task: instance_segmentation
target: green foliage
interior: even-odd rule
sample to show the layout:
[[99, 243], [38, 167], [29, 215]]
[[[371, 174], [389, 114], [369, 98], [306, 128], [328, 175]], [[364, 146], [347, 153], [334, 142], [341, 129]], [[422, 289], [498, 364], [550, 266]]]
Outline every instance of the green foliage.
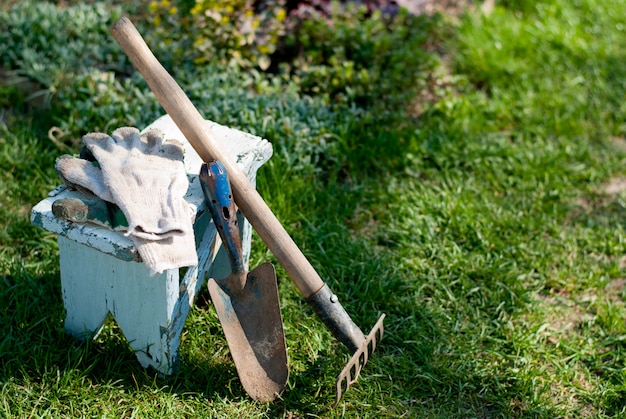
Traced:
[[277, 48], [279, 37], [283, 34], [286, 14], [284, 7], [284, 0], [273, 0], [264, 2], [263, 10], [254, 10], [252, 1], [246, 0], [207, 0], [185, 1], [156, 0], [151, 2], [149, 8], [150, 12], [149, 16], [152, 28], [150, 39], [163, 50], [170, 48], [173, 59], [177, 61], [192, 61], [196, 64], [203, 64], [217, 61], [224, 63], [234, 60], [241, 65], [256, 66], [265, 69], [269, 66], [270, 56]]
[[294, 57], [293, 61], [286, 61], [285, 69], [296, 76], [303, 92], [324, 97], [330, 102], [355, 103], [365, 106], [379, 105], [383, 108], [393, 108], [406, 104], [408, 97], [412, 97], [424, 84], [424, 75], [433, 65], [433, 56], [426, 51], [425, 43], [433, 27], [433, 21], [422, 17], [416, 17], [403, 10], [396, 16], [386, 16], [378, 10], [369, 15], [366, 9], [350, 5], [341, 7], [336, 3], [330, 18], [314, 15], [304, 18], [297, 29], [286, 38], [284, 55]]
[[286, 15], [283, 1], [265, 1], [261, 10], [253, 10], [251, 2], [245, 0], [178, 2], [179, 7], [168, 0], [161, 0], [150, 3], [151, 30], [150, 42], [168, 62], [193, 62], [197, 64], [233, 61], [244, 67], [255, 67], [293, 77], [303, 93], [322, 97], [329, 103], [355, 103], [360, 106], [380, 105], [382, 109], [402, 106], [424, 84], [424, 74], [434, 66], [431, 54], [426, 51], [425, 44], [433, 25], [432, 20], [413, 16], [402, 10], [399, 14], [390, 16], [377, 11], [370, 13], [363, 7], [333, 3], [331, 16], [327, 17], [315, 12]]
[[[101, 18], [84, 22], [80, 31], [64, 43], [73, 47], [64, 51], [59, 40], [52, 51], [39, 51], [42, 46], [35, 42], [40, 38], [54, 38], [57, 27], [49, 23], [37, 32], [34, 39], [29, 38], [30, 34], [24, 29], [29, 14], [39, 17], [48, 14], [62, 23], [80, 13], [89, 14], [87, 6], [73, 6], [63, 11], [47, 4], [26, 4], [15, 8], [5, 15], [8, 33], [22, 33], [21, 42], [34, 47], [19, 50], [16, 35], [2, 59], [9, 65], [15, 66], [14, 72], [35, 77], [31, 70], [33, 57], [39, 57], [42, 66], [48, 68], [47, 78], [41, 78], [41, 92], [47, 95], [52, 123], [58, 125], [60, 136], [56, 139], [76, 148], [82, 134], [89, 131], [107, 131], [123, 125], [144, 126], [163, 113], [155, 98], [139, 74], [132, 72], [130, 77], [115, 77], [130, 72], [125, 60], [115, 58], [120, 64], [115, 71], [108, 71], [107, 57], [118, 57], [122, 52], [111, 45], [105, 23], [114, 18], [101, 3], [94, 9]], [[324, 160], [327, 166], [338, 156], [334, 133], [341, 130], [346, 123], [341, 114], [332, 111], [321, 100], [301, 96], [295, 84], [282, 82], [277, 78], [267, 79], [259, 73], [251, 70], [244, 71], [234, 63], [225, 68], [216, 64], [206, 63], [191, 70], [177, 62], [174, 71], [177, 79], [205, 116], [258, 134], [274, 141], [275, 151], [283, 156], [288, 167], [310, 173]], [[85, 42], [91, 42], [90, 51], [104, 51], [99, 55], [84, 56], [78, 51], [86, 46]], [[72, 71], [62, 72], [60, 66], [55, 68], [57, 59], [62, 59]]]
[[136, 122], [129, 110], [132, 106], [132, 114], [146, 114], [140, 111], [145, 106], [154, 108], [154, 98], [150, 101], [134, 87], [131, 80], [121, 83], [115, 77], [115, 73], [122, 74], [132, 72], [129, 61], [119, 47], [109, 39], [108, 27], [123, 14], [120, 7], [109, 7], [102, 3], [92, 5], [78, 4], [60, 8], [50, 3], [27, 1], [6, 10], [0, 10], [0, 43], [5, 47], [0, 55], [0, 65], [5, 68], [9, 77], [8, 82], [24, 92], [26, 102], [35, 106], [55, 109], [50, 114], [53, 123], [57, 123], [65, 139], [73, 139], [74, 146], [83, 132], [106, 128], [110, 123], [125, 124]]
[[53, 91], [77, 74], [89, 69], [97, 68], [104, 71], [126, 71], [129, 67], [128, 61], [117, 45], [112, 42], [101, 42], [108, 36], [108, 27], [122, 15], [121, 8], [110, 8], [101, 3], [93, 5], [80, 4], [64, 8], [60, 8], [50, 3], [24, 1], [8, 10], [0, 10], [0, 45], [4, 46], [0, 59], [0, 65], [8, 69], [17, 70], [19, 74], [38, 81], [41, 85]]
[[163, 114], [163, 110], [141, 76], [135, 73], [132, 77], [118, 80], [113, 72], [103, 72], [94, 69], [75, 75], [70, 82], [58, 89], [54, 98], [53, 111], [56, 116], [55, 121], [58, 125], [62, 133], [62, 141], [70, 140], [73, 146], [77, 145], [80, 138], [84, 133], [98, 131], [109, 132], [119, 126], [144, 126]]

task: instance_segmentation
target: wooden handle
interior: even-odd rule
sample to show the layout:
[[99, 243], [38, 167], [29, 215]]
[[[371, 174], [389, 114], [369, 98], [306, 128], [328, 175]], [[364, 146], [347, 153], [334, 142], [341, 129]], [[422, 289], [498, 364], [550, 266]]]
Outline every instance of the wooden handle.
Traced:
[[223, 163], [229, 174], [235, 200], [239, 208], [286, 271], [302, 295], [307, 298], [319, 291], [325, 284], [242, 171], [220, 147], [209, 126], [177, 83], [158, 61], [130, 20], [124, 16], [110, 27], [111, 34], [145, 79], [160, 103], [199, 155], [205, 161], [218, 160]]

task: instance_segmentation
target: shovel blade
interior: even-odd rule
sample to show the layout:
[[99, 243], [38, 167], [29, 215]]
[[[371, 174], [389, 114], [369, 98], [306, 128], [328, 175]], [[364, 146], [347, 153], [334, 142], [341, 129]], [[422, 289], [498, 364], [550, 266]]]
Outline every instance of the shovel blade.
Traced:
[[241, 382], [246, 392], [254, 399], [260, 401], [272, 401], [283, 391], [288, 379], [288, 363], [282, 317], [280, 308], [275, 270], [272, 264], [265, 263], [248, 273], [245, 287], [239, 292], [232, 292], [228, 286], [228, 280], [219, 280], [209, 279], [208, 288], [222, 327]]

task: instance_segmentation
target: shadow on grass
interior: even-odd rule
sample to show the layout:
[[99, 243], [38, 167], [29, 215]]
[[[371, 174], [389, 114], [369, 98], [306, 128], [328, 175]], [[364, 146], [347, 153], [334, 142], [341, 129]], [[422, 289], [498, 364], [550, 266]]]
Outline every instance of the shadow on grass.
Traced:
[[[311, 382], [323, 382], [318, 405], [298, 399], [303, 394], [286, 395], [284, 405], [288, 410], [323, 415], [365, 409], [369, 412], [378, 411], [381, 417], [519, 417], [523, 416], [558, 417], [558, 407], [546, 406], [536, 402], [533, 386], [508, 373], [506, 368], [495, 368], [490, 356], [495, 352], [504, 359], [516, 358], [515, 346], [504, 337], [497, 314], [507, 295], [495, 282], [493, 275], [501, 270], [503, 276], [510, 268], [487, 259], [452, 259], [440, 248], [441, 254], [421, 261], [429, 266], [417, 267], [419, 255], [410, 256], [402, 249], [397, 249], [380, 241], [377, 233], [363, 237], [344, 227], [346, 217], [354, 216], [355, 206], [371, 207], [385, 205], [384, 193], [370, 202], [355, 197], [352, 191], [335, 188], [330, 195], [326, 189], [305, 205], [318, 209], [314, 216], [310, 214], [304, 236], [295, 238], [305, 248], [315, 248], [315, 255], [311, 260], [357, 324], [367, 333], [381, 312], [386, 313], [385, 336], [378, 349], [365, 368], [357, 384], [351, 388], [336, 409], [331, 407], [335, 374], [340, 371], [346, 360], [329, 350], [327, 358], [310, 365], [306, 371], [291, 377], [293, 386], [311, 387]], [[491, 294], [481, 297], [468, 293], [468, 284], [460, 284], [466, 275], [471, 285]], [[401, 258], [415, 257], [414, 265]], [[384, 226], [375, 227], [380, 233]]]
[[[127, 394], [156, 391], [190, 396], [208, 405], [223, 399], [235, 403], [249, 400], [238, 379], [236, 370], [225, 347], [225, 342], [218, 322], [189, 325], [185, 328], [201, 326], [208, 341], [203, 342], [181, 343], [181, 369], [172, 376], [163, 377], [153, 370], [141, 367], [120, 329], [111, 317], [94, 340], [81, 342], [63, 330], [64, 311], [60, 288], [58, 267], [38, 276], [17, 262], [7, 267], [1, 277], [0, 304], [6, 309], [0, 319], [0, 332], [3, 337], [0, 343], [0, 384], [11, 383], [14, 391], [36, 392], [31, 397], [39, 398], [38, 394], [53, 393], [59, 390], [61, 385], [72, 386], [69, 382], [59, 383], [58, 377], [68, 380], [74, 380], [86, 397], [96, 397], [103, 392], [97, 388], [112, 388]], [[323, 412], [325, 404], [320, 402], [310, 384], [328, 375], [328, 371], [338, 372], [340, 367], [333, 365], [334, 356], [330, 354], [307, 364], [305, 371], [291, 374], [290, 385], [295, 391], [286, 391], [283, 398], [267, 408], [277, 416], [286, 411], [300, 411], [310, 413]], [[333, 386], [326, 389], [330, 398], [333, 393]], [[37, 408], [42, 411], [47, 407], [43, 404]]]
[[67, 334], [63, 328], [64, 310], [60, 290], [58, 267], [44, 274], [34, 275], [18, 263], [6, 267], [1, 277], [0, 304], [5, 310], [0, 318], [0, 358], [2, 365], [0, 372], [0, 383], [14, 382], [19, 386], [27, 387], [35, 383], [44, 386], [55, 386], [55, 370], [62, 376], [76, 372], [87, 379], [88, 386], [112, 385], [128, 392], [144, 390], [156, 386], [170, 386], [173, 392], [200, 395], [208, 400], [216, 398], [246, 398], [238, 383], [233, 383], [236, 372], [233, 366], [220, 361], [204, 362], [183, 358], [180, 372], [170, 377], [160, 377], [156, 371], [142, 368], [118, 326], [111, 319], [106, 322], [100, 334], [93, 340], [82, 342]]
[[[358, 383], [350, 389], [338, 406], [334, 407], [334, 379], [347, 360], [348, 354], [339, 344], [331, 344], [315, 358], [301, 363], [303, 367], [291, 374], [289, 387], [280, 400], [268, 406], [267, 413], [277, 417], [293, 414], [327, 416], [341, 415], [342, 409], [377, 408], [383, 417], [422, 415], [433, 417], [457, 417], [466, 414], [490, 417], [531, 414], [548, 418], [553, 412], [522, 408], [523, 399], [528, 396], [526, 388], [513, 382], [502, 383], [503, 377], [474, 371], [477, 362], [464, 362], [480, 357], [479, 348], [455, 347], [455, 337], [446, 324], [446, 313], [428, 308], [411, 296], [420, 282], [388, 272], [384, 267], [394, 260], [379, 256], [365, 260], [354, 259], [355, 266], [368, 264], [367, 275], [356, 275], [353, 279], [345, 273], [337, 273], [331, 284], [343, 298], [345, 307], [359, 325], [367, 332], [375, 320], [379, 310], [387, 313], [386, 335], [375, 355], [368, 363]], [[159, 378], [155, 372], [144, 370], [139, 364], [117, 326], [109, 323], [95, 341], [82, 343], [65, 333], [62, 326], [64, 312], [61, 298], [58, 269], [36, 275], [17, 263], [8, 267], [3, 275], [0, 302], [5, 309], [0, 325], [3, 338], [0, 349], [3, 367], [0, 371], [0, 383], [12, 381], [25, 388], [34, 384], [54, 389], [57, 371], [63, 376], [77, 374], [85, 379], [79, 385], [88, 387], [111, 386], [129, 393], [155, 391], [187, 395], [210, 402], [225, 399], [235, 402], [249, 400], [238, 380], [234, 366], [227, 357], [203, 357], [197, 347], [192, 354], [183, 347], [180, 372], [171, 377]], [[218, 323], [206, 325], [211, 335], [219, 335], [221, 330]], [[344, 252], [354, 248], [346, 243]], [[376, 278], [378, 282], [374, 286], [371, 278]]]

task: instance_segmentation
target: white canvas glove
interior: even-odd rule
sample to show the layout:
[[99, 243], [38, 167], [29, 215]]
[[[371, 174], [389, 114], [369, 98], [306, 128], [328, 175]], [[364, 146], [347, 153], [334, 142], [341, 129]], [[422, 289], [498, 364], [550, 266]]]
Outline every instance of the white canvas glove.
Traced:
[[90, 161], [73, 157], [68, 155], [64, 155], [56, 159], [55, 169], [64, 183], [78, 190], [91, 199], [94, 195], [103, 200], [113, 203], [114, 199], [104, 181], [101, 169], [97, 167]]
[[153, 129], [142, 135], [136, 128], [125, 127], [115, 130], [111, 136], [100, 133], [87, 134], [83, 138], [83, 142], [98, 162], [99, 168], [86, 160], [69, 157], [58, 158], [56, 167], [61, 178], [67, 183], [87, 189], [102, 199], [115, 203], [123, 212], [129, 224], [126, 236], [130, 236], [152, 274], [159, 273], [166, 269], [197, 265], [197, 258], [190, 209], [184, 198], [188, 184], [183, 162], [183, 145], [174, 141], [163, 141], [159, 132]]

